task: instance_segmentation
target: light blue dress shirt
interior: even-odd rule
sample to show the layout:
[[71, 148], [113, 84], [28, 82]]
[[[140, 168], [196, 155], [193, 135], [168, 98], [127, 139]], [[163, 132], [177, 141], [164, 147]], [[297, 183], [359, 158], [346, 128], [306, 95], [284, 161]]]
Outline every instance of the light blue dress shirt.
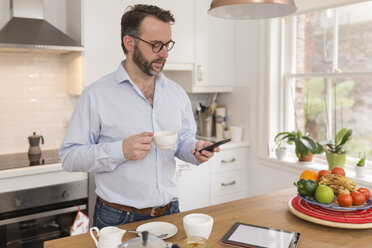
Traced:
[[[124, 60], [116, 71], [93, 83], [84, 89], [77, 103], [66, 134], [59, 151], [63, 167], [66, 171], [83, 171], [96, 173], [96, 194], [107, 201], [137, 208], [144, 208], [164, 205], [178, 198], [178, 190], [175, 171], [176, 167], [175, 157], [194, 164], [199, 164], [190, 152], [190, 148], [194, 148], [197, 141], [195, 138], [196, 126], [190, 101], [184, 90], [177, 84], [168, 79], [161, 73], [156, 79], [153, 106], [149, 104], [139, 88], [132, 82], [123, 66], [125, 62]], [[178, 132], [178, 142], [171, 150], [160, 150], [154, 147], [145, 157], [139, 160], [126, 160], [122, 151], [122, 141], [133, 135], [143, 132], [156, 132], [166, 130]]]

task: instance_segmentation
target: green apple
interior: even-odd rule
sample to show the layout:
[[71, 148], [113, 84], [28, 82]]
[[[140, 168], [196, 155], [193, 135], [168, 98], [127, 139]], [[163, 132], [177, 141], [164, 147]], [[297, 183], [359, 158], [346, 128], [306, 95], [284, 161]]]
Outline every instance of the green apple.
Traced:
[[329, 187], [325, 185], [320, 185], [316, 188], [315, 193], [315, 198], [319, 203], [328, 204], [332, 202], [334, 198], [334, 194], [333, 190]]

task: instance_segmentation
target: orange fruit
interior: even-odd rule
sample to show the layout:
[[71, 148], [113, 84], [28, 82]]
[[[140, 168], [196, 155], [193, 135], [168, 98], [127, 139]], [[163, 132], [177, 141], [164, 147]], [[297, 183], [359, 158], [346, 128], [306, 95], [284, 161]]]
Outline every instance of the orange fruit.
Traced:
[[311, 179], [315, 181], [319, 180], [318, 179], [318, 173], [316, 171], [307, 169], [308, 170], [304, 170], [301, 174], [299, 179], [307, 179], [307, 180]]

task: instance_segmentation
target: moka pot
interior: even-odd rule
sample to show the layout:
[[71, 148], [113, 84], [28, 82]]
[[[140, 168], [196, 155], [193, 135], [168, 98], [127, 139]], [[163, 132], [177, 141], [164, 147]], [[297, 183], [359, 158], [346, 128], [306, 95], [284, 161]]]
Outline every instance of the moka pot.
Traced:
[[43, 136], [39, 135], [36, 135], [35, 131], [34, 133], [33, 131], [33, 135], [28, 137], [29, 142], [30, 146], [28, 151], [28, 155], [39, 155], [41, 154], [40, 143], [40, 138], [41, 140], [41, 144], [44, 144], [44, 140]]

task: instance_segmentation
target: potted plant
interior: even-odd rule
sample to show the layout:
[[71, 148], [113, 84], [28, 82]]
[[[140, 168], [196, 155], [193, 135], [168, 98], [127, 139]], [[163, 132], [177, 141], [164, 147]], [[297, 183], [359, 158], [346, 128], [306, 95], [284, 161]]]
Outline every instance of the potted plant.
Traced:
[[352, 135], [352, 130], [350, 129], [342, 128], [336, 135], [334, 140], [332, 140], [326, 144], [326, 156], [329, 168], [331, 171], [333, 167], [338, 166], [343, 168], [346, 161], [346, 152], [344, 148], [344, 145], [351, 139]]
[[362, 156], [361, 157], [361, 153], [360, 152], [359, 157], [360, 158], [357, 164], [356, 165], [355, 170], [357, 178], [358, 177], [362, 177], [360, 178], [366, 177], [367, 173], [366, 171], [367, 169], [365, 165], [365, 154], [364, 152]]
[[286, 146], [285, 147], [285, 142], [282, 140], [275, 140], [275, 144], [273, 148], [273, 150], [275, 150], [276, 157], [280, 160], [283, 160], [285, 157], [287, 153], [287, 149], [288, 150]]
[[274, 140], [277, 142], [278, 141], [285, 141], [289, 144], [295, 144], [295, 153], [299, 160], [300, 161], [308, 162], [312, 161], [313, 154], [319, 154], [323, 152], [324, 151], [322, 145], [319, 143], [314, 141], [311, 137], [307, 135], [303, 135], [301, 131], [299, 129], [298, 131], [288, 132], [282, 132], [277, 134]]

